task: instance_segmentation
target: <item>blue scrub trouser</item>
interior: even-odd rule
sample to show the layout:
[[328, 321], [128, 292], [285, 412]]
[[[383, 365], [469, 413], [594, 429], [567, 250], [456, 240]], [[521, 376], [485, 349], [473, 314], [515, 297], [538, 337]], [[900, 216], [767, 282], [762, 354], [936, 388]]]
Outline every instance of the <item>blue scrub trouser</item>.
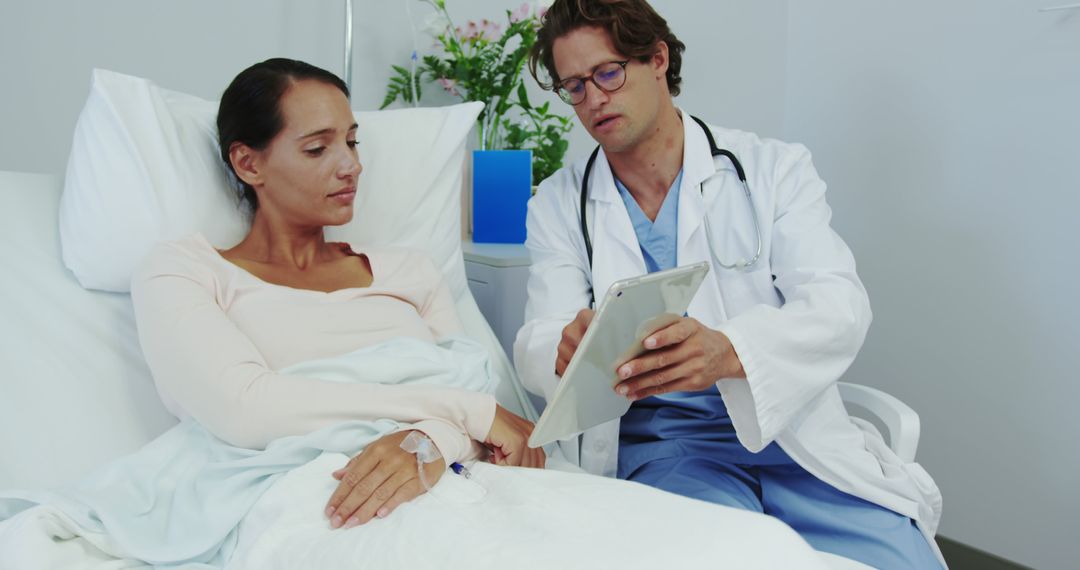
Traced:
[[821, 481], [796, 464], [757, 466], [739, 466], [705, 458], [684, 456], [652, 460], [636, 469], [627, 479], [686, 496], [728, 506], [761, 512], [778, 518], [793, 528], [815, 549], [852, 559], [879, 569], [941, 569], [940, 564], [924, 536], [909, 518], [874, 504], [842, 492]]

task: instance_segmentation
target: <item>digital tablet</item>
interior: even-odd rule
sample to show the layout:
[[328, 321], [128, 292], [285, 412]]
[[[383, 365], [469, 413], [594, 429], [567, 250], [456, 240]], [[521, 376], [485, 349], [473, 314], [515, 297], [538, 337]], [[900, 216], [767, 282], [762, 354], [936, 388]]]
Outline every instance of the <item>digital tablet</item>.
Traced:
[[539, 447], [558, 440], [574, 436], [592, 427], [620, 417], [629, 409], [630, 400], [613, 392], [619, 381], [616, 372], [618, 367], [644, 353], [643, 341], [650, 335], [672, 324], [685, 314], [690, 303], [709, 269], [707, 261], [614, 282], [608, 290], [575, 353], [568, 364], [555, 392], [537, 423], [528, 443], [530, 447]]

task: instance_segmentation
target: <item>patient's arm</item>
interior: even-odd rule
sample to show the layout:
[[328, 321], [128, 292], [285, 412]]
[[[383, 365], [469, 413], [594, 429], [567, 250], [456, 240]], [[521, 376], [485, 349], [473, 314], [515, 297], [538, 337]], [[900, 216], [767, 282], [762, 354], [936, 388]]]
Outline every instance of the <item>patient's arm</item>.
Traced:
[[442, 273], [435, 265], [429, 257], [423, 255], [422, 270], [435, 285], [431, 293], [422, 305], [418, 308], [418, 312], [437, 339], [456, 334], [462, 333], [464, 329], [459, 319], [450, 290], [446, 283]]
[[488, 435], [495, 412], [495, 399], [491, 395], [444, 387], [340, 383], [280, 374], [270, 369], [257, 347], [230, 319], [215, 301], [213, 272], [202, 261], [184, 251], [166, 244], [155, 249], [133, 278], [132, 293], [141, 345], [161, 395], [186, 415], [190, 415], [218, 437], [233, 445], [260, 449], [278, 437], [307, 433], [342, 421], [387, 418], [410, 424], [429, 435], [450, 463], [472, 453], [472, 440], [483, 441]]

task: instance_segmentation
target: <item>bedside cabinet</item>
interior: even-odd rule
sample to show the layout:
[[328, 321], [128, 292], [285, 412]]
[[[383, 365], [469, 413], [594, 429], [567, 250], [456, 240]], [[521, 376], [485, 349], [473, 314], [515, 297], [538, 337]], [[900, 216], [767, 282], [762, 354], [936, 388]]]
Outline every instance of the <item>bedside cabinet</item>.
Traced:
[[468, 285], [483, 315], [490, 325], [508, 357], [513, 363], [513, 344], [517, 333], [523, 324], [525, 303], [527, 298], [526, 290], [530, 261], [527, 249], [523, 244], [494, 244], [463, 241], [462, 245]]

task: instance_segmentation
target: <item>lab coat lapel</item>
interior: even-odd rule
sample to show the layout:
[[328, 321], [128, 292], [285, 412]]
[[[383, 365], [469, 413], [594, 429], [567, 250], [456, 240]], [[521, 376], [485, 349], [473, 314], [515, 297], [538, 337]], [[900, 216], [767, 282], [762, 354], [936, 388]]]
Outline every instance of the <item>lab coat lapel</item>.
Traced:
[[[683, 168], [683, 176], [680, 189], [678, 215], [678, 252], [683, 252], [698, 232], [704, 233], [702, 226], [705, 215], [705, 207], [701, 193], [701, 184], [716, 174], [716, 168], [706, 136], [698, 124], [692, 120], [689, 114], [680, 111], [683, 117], [684, 133]], [[679, 265], [687, 264], [679, 254]]]
[[594, 166], [590, 182], [590, 199], [593, 203], [595, 214], [594, 223], [589, 227], [593, 237], [593, 285], [597, 304], [603, 301], [603, 296], [614, 281], [643, 274], [647, 271], [645, 264], [630, 217], [615, 185], [613, 175], [605, 154], [601, 149]]
[[703, 130], [687, 113], [681, 111], [684, 124], [684, 140], [683, 179], [680, 191], [678, 218], [678, 238], [677, 265], [681, 266], [707, 260], [711, 267], [688, 309], [688, 314], [711, 327], [715, 327], [728, 318], [718, 283], [717, 267], [713, 266], [704, 226], [706, 206], [701, 192], [702, 184], [718, 174], [716, 163], [712, 156], [708, 140]]

